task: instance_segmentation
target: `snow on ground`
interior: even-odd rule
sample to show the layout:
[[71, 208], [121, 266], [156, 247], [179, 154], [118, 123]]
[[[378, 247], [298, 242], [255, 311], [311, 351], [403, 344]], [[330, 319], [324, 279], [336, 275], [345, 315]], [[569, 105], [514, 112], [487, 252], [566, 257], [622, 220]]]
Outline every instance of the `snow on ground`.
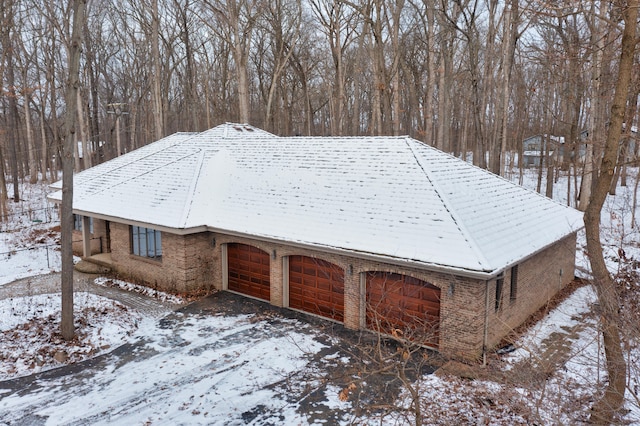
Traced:
[[54, 248], [45, 246], [31, 249], [12, 249], [9, 243], [0, 240], [0, 262], [2, 266], [0, 269], [0, 285], [9, 283], [21, 278], [53, 272], [61, 270], [60, 252]]
[[46, 201], [46, 195], [51, 192], [46, 184], [34, 184], [22, 183], [20, 187], [21, 202], [17, 203], [9, 200], [8, 205], [11, 211], [8, 222], [0, 222], [0, 277], [0, 285], [6, 284], [18, 279], [36, 275], [59, 271], [61, 267], [59, 246], [59, 232], [52, 231], [51, 226], [59, 224], [58, 211], [56, 207]]
[[[65, 367], [37, 375], [37, 380], [18, 379], [0, 383], [0, 424], [132, 424], [297, 424], [328, 423], [303, 407], [308, 394], [300, 393], [301, 388], [317, 389], [323, 406], [338, 413], [328, 424], [404, 424], [414, 420], [415, 408], [405, 386], [395, 405], [379, 411], [354, 411], [360, 402], [343, 395], [344, 386], [310, 367], [310, 359], [326, 349], [325, 343], [333, 338], [299, 321], [275, 317], [266, 320], [252, 315], [172, 314], [162, 320], [141, 317], [140, 313], [111, 300], [88, 294], [78, 295], [77, 320], [87, 335], [71, 345], [57, 346], [55, 312], [60, 303], [58, 294], [9, 299], [0, 302], [0, 338], [13, 335], [0, 346], [0, 381], [62, 365], [37, 353], [37, 347], [49, 345], [48, 356], [64, 350], [73, 364], [83, 357], [103, 354], [79, 371]], [[420, 407], [426, 424], [573, 424], [585, 421], [589, 408], [607, 379], [593, 306], [595, 296], [590, 286], [581, 287], [522, 336], [515, 344], [517, 351], [491, 360], [489, 369], [495, 368], [494, 377], [466, 380], [444, 374], [424, 376], [410, 384], [421, 392]], [[36, 185], [22, 191], [33, 196], [37, 204], [21, 203], [13, 220], [0, 231], [0, 286], [21, 277], [59, 270], [59, 257], [52, 255], [47, 266], [44, 247], [56, 242], [57, 234], [47, 232], [55, 213], [42, 204], [46, 190]], [[618, 187], [618, 195], [608, 197], [602, 216], [602, 235], [610, 268], [614, 273], [640, 259], [640, 233], [632, 225], [633, 184], [638, 169], [631, 169], [628, 188]], [[624, 422], [640, 424], [639, 342], [632, 342], [628, 352], [630, 375]], [[566, 203], [567, 177], [560, 177], [554, 188], [559, 202]], [[343, 365], [359, 362], [333, 351], [324, 360]], [[97, 283], [136, 291], [133, 284], [104, 278]], [[525, 170], [523, 185], [535, 190], [537, 177], [534, 170]], [[582, 235], [577, 263], [584, 270], [588, 270]], [[37, 249], [17, 251], [31, 246], [35, 236]], [[29, 333], [34, 328], [42, 333], [38, 336]]]
[[0, 381], [13, 377], [31, 374], [68, 364], [81, 361], [112, 349], [127, 342], [135, 330], [144, 322], [155, 322], [155, 318], [147, 318], [115, 301], [87, 293], [74, 293], [75, 323], [78, 335], [74, 341], [65, 342], [59, 333], [59, 315], [61, 303], [60, 294], [46, 294], [0, 300]]
[[[563, 333], [567, 330], [584, 324], [587, 320], [590, 327], [595, 327], [595, 321], [590, 319], [586, 319], [582, 316], [590, 311], [592, 306], [596, 301], [596, 296], [592, 287], [588, 286], [578, 288], [567, 300], [550, 312], [541, 320], [531, 327], [523, 337], [517, 342], [515, 351], [502, 357], [503, 360], [507, 365], [505, 369], [510, 370], [512, 365], [516, 365], [526, 359], [539, 357], [543, 350], [542, 343], [545, 339], [555, 333]], [[588, 339], [576, 348], [576, 353], [580, 353], [584, 348], [594, 342], [594, 339]]]
[[113, 287], [151, 297], [161, 301], [178, 305], [186, 303], [185, 299], [179, 296], [174, 295], [159, 291], [155, 289], [137, 284], [130, 283], [125, 281], [111, 278], [99, 277], [94, 280], [95, 284], [107, 287]]
[[[634, 218], [633, 211], [635, 183], [639, 172], [639, 168], [628, 168], [627, 187], [618, 185], [615, 196], [610, 195], [606, 198], [601, 215], [601, 238], [606, 260], [610, 271], [614, 274], [620, 271], [624, 264], [640, 260], [640, 210]], [[586, 239], [584, 231], [578, 233], [578, 252], [576, 256], [576, 262], [577, 266], [576, 275], [585, 278], [589, 278], [590, 265], [586, 253]], [[563, 204], [567, 205], [568, 183], [569, 179], [564, 171], [554, 185], [554, 200]], [[535, 191], [537, 184], [537, 169], [524, 169], [522, 186]], [[571, 206], [575, 207], [575, 194], [576, 190], [572, 176], [571, 181]], [[518, 170], [514, 170], [508, 177], [512, 181], [518, 184], [519, 178]], [[546, 176], [542, 175], [541, 192], [545, 193], [546, 181]]]
[[[592, 312], [596, 297], [590, 285], [578, 288], [565, 300], [525, 333], [515, 344], [516, 351], [490, 360], [489, 370], [497, 369], [493, 374], [494, 379], [468, 380], [454, 376], [437, 374], [423, 376], [413, 384], [421, 396], [421, 408], [424, 424], [489, 424], [493, 425], [566, 424], [583, 424], [587, 422], [590, 407], [596, 399], [597, 389], [602, 390], [606, 380], [603, 348], [598, 332], [597, 324]], [[621, 421], [625, 424], [640, 424], [640, 391], [637, 362], [630, 361], [628, 387], [625, 406], [626, 414]], [[387, 424], [402, 424], [413, 423], [415, 418], [415, 407], [408, 392], [404, 390], [398, 401], [406, 410], [397, 410], [387, 415]], [[629, 349], [628, 358], [638, 360], [640, 348]], [[505, 378], [499, 380], [501, 370]]]
[[269, 424], [304, 424], [304, 418], [297, 411], [297, 403], [289, 400], [287, 380], [297, 381], [296, 375], [305, 368], [311, 356], [323, 347], [309, 332], [301, 331], [309, 326], [291, 320], [256, 321], [253, 315], [186, 315], [175, 314], [159, 323], [140, 327], [134, 335], [137, 341], [128, 360], [124, 355], [104, 359], [95, 367], [87, 367], [79, 378], [72, 376], [51, 377], [34, 382], [27, 392], [14, 391], [0, 385], [0, 423], [23, 423], [37, 420], [55, 424], [246, 424], [256, 417]]

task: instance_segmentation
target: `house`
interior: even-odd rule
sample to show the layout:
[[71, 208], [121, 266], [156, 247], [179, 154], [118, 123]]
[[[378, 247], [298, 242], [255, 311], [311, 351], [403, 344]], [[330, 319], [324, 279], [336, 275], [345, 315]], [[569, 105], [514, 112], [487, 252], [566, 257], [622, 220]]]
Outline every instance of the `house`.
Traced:
[[[527, 138], [523, 140], [523, 163], [524, 167], [539, 167], [545, 152], [549, 158], [553, 158], [560, 163], [564, 162], [568, 147], [565, 145], [565, 138], [561, 136], [545, 135], [538, 134]], [[576, 160], [580, 163], [584, 162], [586, 155], [586, 140], [588, 136], [588, 132], [584, 131], [580, 135], [581, 142], [575, 149], [575, 154], [569, 151], [569, 157], [565, 160], [569, 161], [572, 157], [577, 155]], [[549, 142], [549, 146], [547, 151], [547, 142]]]
[[[564, 137], [548, 135], [534, 135], [523, 140], [523, 163], [525, 167], [540, 167], [540, 166], [545, 155], [550, 158], [553, 157], [561, 161], [564, 154], [564, 145], [565, 141]], [[549, 146], [547, 149], [547, 144], [549, 141]]]
[[[191, 293], [214, 289], [230, 291], [339, 322], [352, 329], [371, 329], [392, 335], [402, 334], [458, 359], [478, 359], [574, 278], [576, 233], [582, 226], [582, 214], [408, 137], [278, 137], [251, 126], [228, 123], [198, 134], [176, 134], [74, 175], [74, 213], [83, 218], [79, 234], [85, 259], [99, 251], [116, 273], [160, 290]], [[60, 190], [50, 196], [50, 201], [61, 202]], [[89, 242], [101, 240], [100, 250]]]

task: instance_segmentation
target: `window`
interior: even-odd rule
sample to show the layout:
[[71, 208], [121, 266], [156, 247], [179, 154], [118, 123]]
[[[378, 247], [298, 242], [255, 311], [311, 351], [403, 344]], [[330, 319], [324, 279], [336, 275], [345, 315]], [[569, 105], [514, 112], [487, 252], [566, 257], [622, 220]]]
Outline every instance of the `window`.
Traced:
[[[82, 229], [83, 216], [75, 214], [74, 215], [74, 230], [81, 231]], [[93, 234], [94, 230], [93, 229], [93, 219], [94, 218], [90, 217], [90, 228], [89, 232]]]
[[161, 260], [162, 256], [161, 236], [161, 232], [159, 231], [147, 228], [135, 226], [131, 226], [131, 251], [134, 255]]
[[495, 305], [495, 311], [497, 311], [500, 309], [502, 296], [504, 281], [504, 275], [502, 274], [496, 278], [496, 284]]
[[516, 265], [511, 268], [510, 290], [510, 301], [512, 302], [516, 300], [517, 296], [517, 291], [518, 269], [518, 265]]

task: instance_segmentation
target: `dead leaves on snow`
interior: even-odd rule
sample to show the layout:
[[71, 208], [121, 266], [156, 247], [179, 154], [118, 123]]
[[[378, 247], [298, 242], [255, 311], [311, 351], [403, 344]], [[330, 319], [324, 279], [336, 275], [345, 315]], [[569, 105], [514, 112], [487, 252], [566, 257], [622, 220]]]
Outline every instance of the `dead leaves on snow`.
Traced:
[[357, 388], [357, 387], [354, 383], [350, 383], [349, 385], [340, 391], [338, 397], [340, 401], [347, 401], [349, 397], [349, 394]]
[[[92, 357], [110, 348], [110, 344], [101, 338], [100, 329], [94, 330], [101, 317], [126, 318], [127, 307], [120, 304], [113, 304], [113, 306], [87, 307], [75, 313], [75, 322], [76, 336], [72, 341], [65, 341], [60, 334], [59, 315], [54, 314], [43, 317], [34, 317], [10, 330], [0, 331], [0, 380], [11, 378], [66, 364], [76, 363]], [[130, 326], [135, 329], [135, 325], [125, 321]]]

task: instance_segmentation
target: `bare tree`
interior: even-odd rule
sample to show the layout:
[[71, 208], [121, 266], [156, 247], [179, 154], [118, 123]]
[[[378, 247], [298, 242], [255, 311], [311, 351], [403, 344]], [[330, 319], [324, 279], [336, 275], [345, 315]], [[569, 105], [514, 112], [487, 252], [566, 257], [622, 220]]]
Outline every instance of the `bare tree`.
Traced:
[[73, 313], [73, 263], [72, 244], [73, 218], [73, 153], [76, 142], [77, 95], [79, 88], [79, 69], [81, 49], [81, 35], [85, 16], [86, 0], [73, 0], [73, 22], [71, 39], [66, 98], [66, 111], [65, 128], [66, 136], [63, 151], [63, 180], [61, 218], [62, 274], [61, 274], [62, 304], [61, 335], [66, 340], [71, 340], [75, 336]]
[[639, 4], [638, 0], [629, 0], [615, 4], [621, 9], [624, 26], [618, 72], [613, 102], [611, 108], [608, 132], [599, 171], [595, 177], [595, 186], [585, 213], [585, 221], [588, 251], [594, 278], [594, 283], [601, 309], [601, 321], [608, 373], [608, 383], [604, 396], [594, 404], [590, 420], [597, 424], [611, 424], [615, 414], [623, 405], [626, 382], [626, 366], [619, 329], [620, 319], [620, 306], [616, 286], [608, 270], [604, 259], [600, 237], [600, 226], [601, 210], [608, 192], [615, 169], [630, 83], [637, 39], [636, 32]]
[[285, 88], [281, 84], [281, 78], [294, 52], [295, 46], [299, 39], [302, 22], [302, 6], [300, 0], [276, 0], [269, 3], [265, 8], [263, 22], [266, 28], [262, 28], [270, 37], [270, 69], [265, 98], [265, 116], [264, 120], [265, 126], [269, 131], [274, 131], [276, 127], [273, 122], [277, 89], [284, 94]]
[[331, 102], [331, 120], [330, 124], [331, 134], [337, 136], [342, 135], [345, 129], [345, 111], [347, 104], [346, 95], [345, 52], [354, 39], [354, 31], [353, 22], [356, 16], [351, 7], [339, 0], [311, 0], [310, 4], [315, 15], [320, 22], [327, 38], [333, 63], [333, 76]]
[[262, 1], [238, 0], [223, 1], [215, 0], [205, 0], [206, 9], [214, 12], [215, 19], [212, 21], [208, 20], [204, 21], [214, 33], [220, 37], [229, 45], [236, 67], [236, 76], [238, 88], [239, 122], [250, 123], [250, 88], [248, 70], [248, 63], [251, 50], [252, 35], [258, 20], [262, 15], [264, 6]]
[[161, 139], [164, 135], [164, 113], [161, 90], [161, 83], [162, 73], [159, 44], [160, 36], [160, 18], [158, 6], [158, 0], [152, 0], [152, 20], [150, 37], [152, 52], [153, 67], [152, 80], [152, 93], [154, 113], [153, 115], [154, 119], [155, 139]]
[[9, 119], [8, 128], [10, 164], [13, 183], [13, 202], [20, 202], [19, 187], [18, 152], [17, 148], [19, 141], [18, 128], [19, 124], [17, 98], [15, 76], [14, 43], [13, 38], [16, 32], [15, 25], [15, 6], [13, 0], [2, 0], [0, 3], [0, 10], [2, 22], [2, 31], [1, 40], [3, 55], [5, 59], [4, 70], [6, 73], [8, 96], [8, 105]]

